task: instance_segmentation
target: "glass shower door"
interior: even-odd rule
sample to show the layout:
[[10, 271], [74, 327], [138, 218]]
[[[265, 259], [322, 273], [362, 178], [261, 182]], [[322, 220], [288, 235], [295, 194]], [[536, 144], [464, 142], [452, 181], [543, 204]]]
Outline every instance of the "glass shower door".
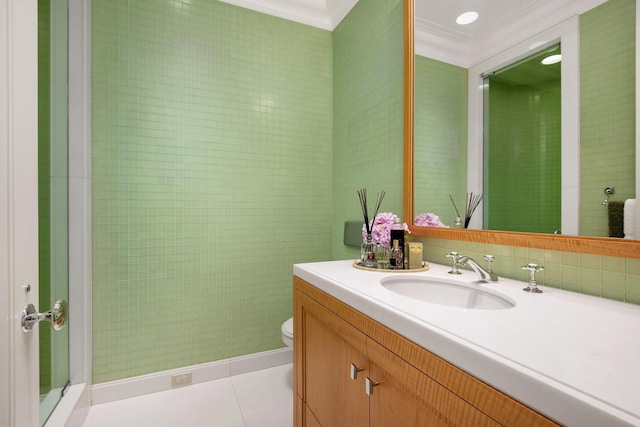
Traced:
[[[68, 300], [68, 115], [68, 0], [38, 0], [38, 183], [39, 245], [39, 308], [46, 311], [59, 299]], [[60, 400], [69, 381], [69, 328], [55, 331], [45, 322], [38, 326], [40, 355], [40, 426], [44, 424]]]

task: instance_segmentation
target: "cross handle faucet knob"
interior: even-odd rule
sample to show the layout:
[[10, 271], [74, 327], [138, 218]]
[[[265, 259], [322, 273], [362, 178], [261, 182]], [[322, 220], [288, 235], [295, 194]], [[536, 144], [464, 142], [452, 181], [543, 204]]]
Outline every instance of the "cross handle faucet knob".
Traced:
[[460, 261], [465, 257], [460, 254], [457, 252], [453, 251], [448, 253], [444, 255], [452, 259], [452, 269], [447, 273], [451, 274], [456, 275], [462, 274], [461, 273], [458, 268], [464, 264], [460, 262]]
[[485, 255], [484, 258], [487, 264], [487, 271], [491, 272], [492, 271], [491, 266], [493, 261], [495, 257], [492, 255]]
[[522, 270], [528, 270], [530, 274], [530, 277], [527, 288], [523, 288], [524, 291], [534, 293], [542, 293], [543, 291], [538, 288], [535, 278], [535, 274], [539, 271], [544, 271], [544, 266], [541, 266], [534, 263], [529, 263], [523, 266], [522, 265]]

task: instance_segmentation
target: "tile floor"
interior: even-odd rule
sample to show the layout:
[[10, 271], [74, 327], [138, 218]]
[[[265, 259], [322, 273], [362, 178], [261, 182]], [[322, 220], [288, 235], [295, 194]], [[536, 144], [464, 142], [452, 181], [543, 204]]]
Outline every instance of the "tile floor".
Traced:
[[198, 426], [227, 427], [291, 427], [293, 423], [293, 396], [292, 387], [293, 371], [292, 364], [284, 365], [208, 382], [94, 406], [91, 409], [83, 427], [178, 427], [191, 425]]

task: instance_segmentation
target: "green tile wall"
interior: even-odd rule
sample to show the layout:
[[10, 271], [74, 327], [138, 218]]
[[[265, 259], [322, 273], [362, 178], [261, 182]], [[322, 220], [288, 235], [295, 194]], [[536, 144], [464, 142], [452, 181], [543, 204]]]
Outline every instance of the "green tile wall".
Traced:
[[451, 260], [444, 255], [451, 251], [457, 251], [471, 257], [481, 263], [485, 254], [491, 254], [495, 256], [493, 264], [494, 269], [499, 276], [528, 281], [528, 272], [521, 270], [522, 266], [530, 262], [545, 266], [545, 270], [536, 275], [539, 284], [572, 291], [631, 303], [640, 304], [640, 259], [630, 259], [614, 257], [547, 250], [438, 239], [424, 238], [425, 258], [431, 262], [449, 265]]
[[580, 16], [580, 120], [581, 124], [580, 161], [580, 235], [608, 236], [607, 209], [601, 205], [604, 198], [603, 188], [610, 186], [615, 187], [616, 194], [611, 200], [622, 201], [635, 196], [635, 2], [627, 0], [611, 0]]
[[333, 255], [334, 259], [359, 258], [359, 250], [345, 247], [342, 240], [344, 220], [363, 220], [357, 196], [357, 189], [366, 187], [371, 195], [384, 189], [388, 193], [380, 210], [402, 215], [403, 97], [403, 2], [399, 0], [368, 0], [359, 2], [333, 32], [334, 94], [333, 127], [334, 152], [333, 157]]
[[92, 33], [93, 305], [93, 383], [101, 382], [281, 347], [280, 324], [292, 314], [291, 276], [293, 263], [331, 259], [332, 247], [332, 114], [332, 33], [213, 1], [93, 0]]
[[[489, 99], [488, 154], [485, 161], [489, 165], [485, 174], [486, 197], [483, 203], [485, 211], [485, 229], [495, 230], [552, 233], [561, 228], [561, 106], [560, 79], [536, 84], [503, 82], [501, 74], [496, 74], [489, 82]], [[527, 68], [508, 70], [512, 79], [520, 80], [516, 73], [526, 75]]]
[[449, 196], [453, 197], [459, 209], [464, 209], [467, 183], [467, 137], [468, 73], [467, 69], [420, 56], [415, 56], [414, 143], [414, 192], [415, 216], [428, 211], [437, 214], [446, 225], [455, 224], [456, 213]]

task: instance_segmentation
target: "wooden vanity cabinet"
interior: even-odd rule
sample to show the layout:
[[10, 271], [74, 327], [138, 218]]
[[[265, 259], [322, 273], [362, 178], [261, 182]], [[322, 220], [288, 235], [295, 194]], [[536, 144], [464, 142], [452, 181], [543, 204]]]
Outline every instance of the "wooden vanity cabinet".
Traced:
[[557, 424], [466, 373], [297, 277], [294, 277], [294, 395], [294, 418], [296, 427], [423, 426], [556, 426]]

